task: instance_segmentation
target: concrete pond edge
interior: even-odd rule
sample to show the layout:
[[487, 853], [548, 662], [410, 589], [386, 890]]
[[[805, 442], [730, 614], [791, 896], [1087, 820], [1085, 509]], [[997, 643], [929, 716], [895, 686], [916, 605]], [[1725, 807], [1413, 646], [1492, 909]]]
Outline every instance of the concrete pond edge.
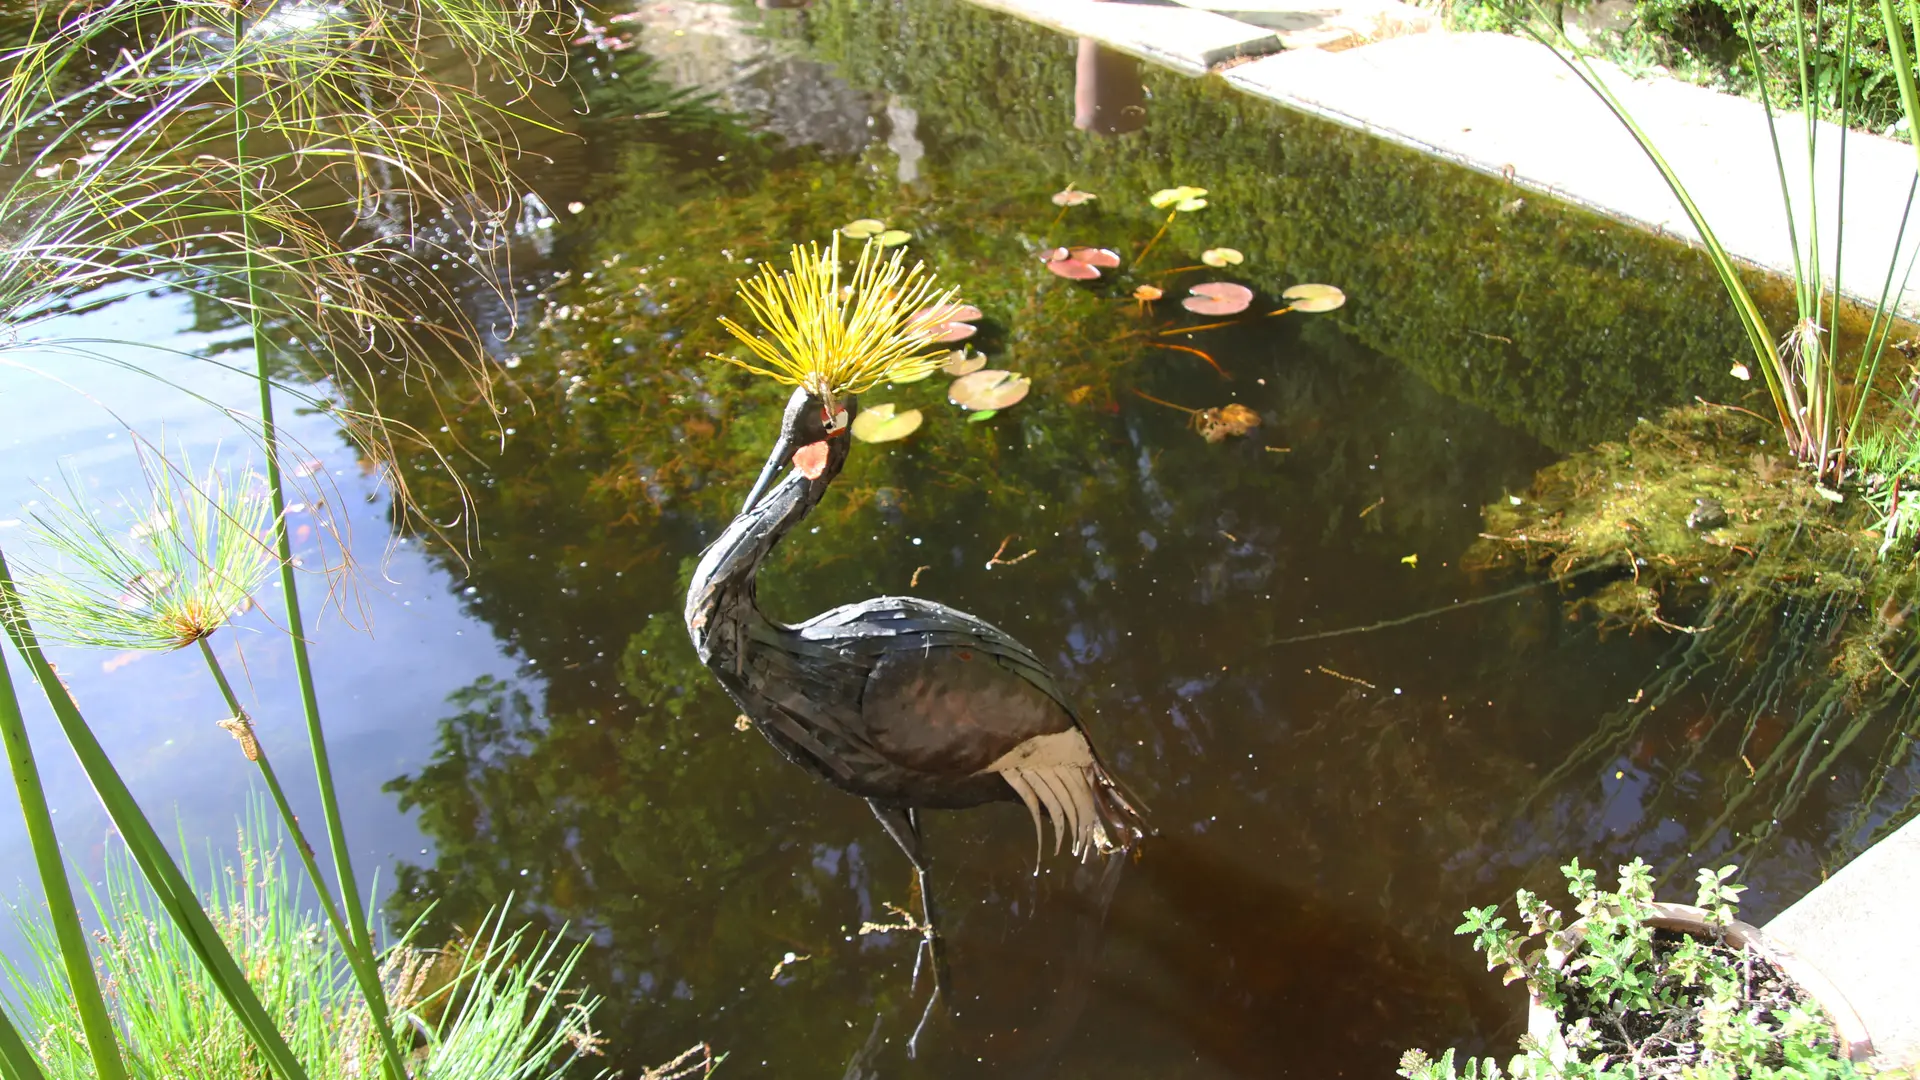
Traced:
[[[1541, 44], [1501, 34], [1447, 33], [1423, 10], [1390, 0], [1232, 0], [1231, 6], [1208, 10], [1217, 0], [969, 0], [975, 4], [1103, 45], [1190, 76], [1216, 74], [1241, 91], [1512, 183], [1522, 190], [1563, 201], [1642, 230], [1697, 244], [1699, 235], [1654, 165], [1613, 114], [1558, 56]], [[1766, 933], [1817, 968], [1840, 989], [1873, 1037], [1876, 1066], [1920, 1071], [1920, 938], [1910, 927], [1920, 899], [1920, 819], [1881, 840], [1766, 925]], [[1766, 118], [1760, 104], [1671, 79], [1635, 79], [1602, 62], [1594, 67], [1672, 165], [1726, 248], [1737, 258], [1776, 275], [1791, 276], [1795, 256]], [[1840, 128], [1822, 122], [1809, 163], [1800, 116], [1781, 116], [1781, 153], [1804, 236], [1809, 191], [1824, 235], [1830, 238], [1842, 212], [1850, 223], [1843, 246], [1824, 242], [1822, 273], [1852, 298], [1876, 304], [1893, 265], [1895, 306], [1907, 318], [1920, 318], [1920, 282], [1903, 278], [1920, 250], [1920, 221], [1898, 228], [1916, 185], [1916, 154], [1911, 144], [1871, 135], [1847, 134], [1845, 189], [1839, 179]]]

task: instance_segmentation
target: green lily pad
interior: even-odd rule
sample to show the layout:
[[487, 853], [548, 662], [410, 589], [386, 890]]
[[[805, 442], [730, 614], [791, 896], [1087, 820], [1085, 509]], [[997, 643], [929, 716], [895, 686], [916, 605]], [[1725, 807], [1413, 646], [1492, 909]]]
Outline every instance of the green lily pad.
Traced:
[[904, 438], [918, 429], [923, 421], [923, 415], [919, 409], [911, 409], [898, 413], [894, 404], [888, 403], [871, 406], [860, 411], [851, 425], [851, 432], [855, 438], [868, 443], [880, 443], [893, 441]]
[[859, 240], [880, 235], [887, 231], [886, 223], [876, 219], [866, 218], [853, 221], [841, 227], [840, 232], [849, 238]]
[[1244, 254], [1238, 250], [1228, 247], [1220, 247], [1206, 250], [1200, 256], [1201, 262], [1209, 267], [1222, 268], [1231, 265], [1241, 264], [1244, 260]]
[[1170, 207], [1183, 212], [1200, 209], [1206, 205], [1207, 189], [1183, 185], [1178, 187], [1156, 191], [1149, 199], [1150, 204], [1157, 209], [1165, 209]]
[[918, 372], [901, 377], [893, 377], [888, 380], [892, 385], [906, 385], [922, 381], [930, 377], [935, 370], [942, 370], [938, 368], [927, 368]]
[[882, 247], [891, 248], [907, 243], [911, 238], [911, 234], [905, 231], [896, 229], [889, 229], [878, 234], [876, 240]]
[[967, 417], [967, 422], [972, 423], [979, 423], [989, 420], [998, 414], [998, 410], [994, 409], [974, 411]]
[[1023, 399], [1031, 388], [1031, 379], [1009, 371], [994, 369], [984, 369], [959, 378], [950, 387], [949, 398], [952, 403], [971, 411], [999, 410], [1009, 407]]

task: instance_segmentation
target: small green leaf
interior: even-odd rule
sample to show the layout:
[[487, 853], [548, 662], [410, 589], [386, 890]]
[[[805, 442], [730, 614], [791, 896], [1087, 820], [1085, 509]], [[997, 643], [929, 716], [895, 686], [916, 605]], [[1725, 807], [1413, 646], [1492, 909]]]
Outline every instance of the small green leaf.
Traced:
[[980, 423], [991, 419], [996, 416], [999, 410], [995, 409], [987, 409], [973, 412], [968, 417], [968, 423]]
[[851, 239], [861, 240], [880, 235], [886, 232], [886, 224], [882, 221], [876, 219], [867, 218], [855, 220], [841, 227], [840, 232]]
[[911, 239], [911, 234], [905, 231], [896, 229], [891, 229], [879, 233], [876, 238], [876, 243], [885, 248], [897, 247], [906, 243]]

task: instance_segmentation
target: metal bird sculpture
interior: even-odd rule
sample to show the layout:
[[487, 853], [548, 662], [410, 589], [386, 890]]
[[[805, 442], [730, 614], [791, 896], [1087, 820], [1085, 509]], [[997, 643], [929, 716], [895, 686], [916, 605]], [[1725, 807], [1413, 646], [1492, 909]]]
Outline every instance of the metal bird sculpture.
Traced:
[[922, 808], [964, 808], [1001, 800], [1024, 803], [1044, 849], [1043, 821], [1052, 825], [1055, 853], [1067, 842], [1081, 858], [1128, 849], [1143, 832], [1139, 816], [1120, 792], [1050, 673], [1026, 646], [976, 616], [915, 597], [880, 597], [830, 610], [795, 626], [763, 613], [756, 597], [756, 574], [776, 543], [810, 514], [847, 461], [858, 394], [883, 379], [911, 378], [939, 364], [944, 352], [928, 350], [952, 293], [935, 297], [930, 276], [869, 244], [844, 282], [837, 240], [829, 249], [795, 247], [791, 274], [765, 268], [740, 291], [771, 340], [722, 319], [759, 362], [718, 357], [794, 386], [773, 450], [739, 514], [702, 556], [689, 587], [684, 618], [699, 656], [742, 711], [785, 758], [843, 790], [863, 798], [918, 873], [924, 936], [934, 956], [937, 995], [940, 961], [918, 816]]

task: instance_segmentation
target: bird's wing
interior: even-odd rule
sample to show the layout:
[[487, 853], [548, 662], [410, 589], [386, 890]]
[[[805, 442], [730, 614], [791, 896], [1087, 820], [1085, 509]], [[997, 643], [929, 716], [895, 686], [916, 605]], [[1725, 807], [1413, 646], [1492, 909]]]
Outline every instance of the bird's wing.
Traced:
[[1030, 683], [1072, 716], [1073, 711], [1051, 674], [1029, 648], [999, 628], [969, 613], [919, 598], [887, 596], [832, 609], [794, 628], [801, 640], [828, 642], [842, 651], [878, 656], [913, 648], [964, 647], [986, 652], [1001, 666]]

